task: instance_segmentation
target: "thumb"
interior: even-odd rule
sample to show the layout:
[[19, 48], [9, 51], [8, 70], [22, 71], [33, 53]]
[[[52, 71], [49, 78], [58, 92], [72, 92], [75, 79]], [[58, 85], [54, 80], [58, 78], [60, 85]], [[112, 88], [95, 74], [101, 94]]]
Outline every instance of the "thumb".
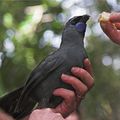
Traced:
[[100, 22], [100, 25], [105, 34], [115, 43], [116, 43], [120, 45], [120, 33], [115, 26], [115, 24], [113, 24], [110, 22]]
[[120, 13], [114, 13], [116, 12], [112, 13], [111, 12], [110, 18], [110, 22], [113, 22], [111, 23], [116, 22], [120, 22]]

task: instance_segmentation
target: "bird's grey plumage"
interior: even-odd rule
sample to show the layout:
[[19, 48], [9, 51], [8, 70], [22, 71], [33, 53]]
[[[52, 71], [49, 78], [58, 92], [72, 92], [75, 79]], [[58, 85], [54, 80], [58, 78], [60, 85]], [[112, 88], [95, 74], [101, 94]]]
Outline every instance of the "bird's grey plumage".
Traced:
[[[83, 24], [86, 24], [87, 19], [88, 21], [88, 16], [87, 15], [81, 16], [70, 19], [66, 25], [62, 35], [62, 42], [60, 47], [58, 50], [51, 54], [44, 60], [33, 70], [24, 86], [19, 99], [17, 103], [14, 111], [16, 114], [15, 118], [20, 118], [24, 116], [25, 116], [25, 114], [30, 112], [33, 110], [27, 110], [27, 108], [26, 103], [30, 102], [35, 104], [38, 103], [39, 108], [52, 107], [56, 107], [62, 100], [62, 98], [54, 96], [52, 95], [53, 91], [57, 88], [61, 88], [61, 87], [73, 90], [72, 86], [69, 85], [64, 83], [61, 81], [61, 77], [62, 73], [69, 74], [71, 74], [71, 68], [74, 66], [83, 67], [83, 61], [87, 56], [84, 47], [83, 39], [84, 39], [85, 30], [82, 31], [84, 32], [78, 32], [80, 31], [76, 29], [75, 24], [78, 22], [83, 22]], [[85, 19], [86, 17], [86, 21]]]

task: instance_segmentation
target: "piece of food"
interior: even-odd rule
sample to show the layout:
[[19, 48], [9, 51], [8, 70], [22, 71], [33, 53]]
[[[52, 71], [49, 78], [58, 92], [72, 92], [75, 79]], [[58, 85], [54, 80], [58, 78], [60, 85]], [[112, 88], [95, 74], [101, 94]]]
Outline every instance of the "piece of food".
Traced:
[[106, 12], [102, 12], [99, 17], [98, 21], [101, 22], [108, 22], [110, 18], [110, 13]]
[[[111, 13], [106, 12], [102, 12], [99, 17], [98, 21], [101, 23], [104, 22], [104, 23], [107, 22], [111, 22], [110, 19], [110, 17]], [[112, 23], [112, 24], [115, 30], [116, 29], [117, 29], [114, 23]]]

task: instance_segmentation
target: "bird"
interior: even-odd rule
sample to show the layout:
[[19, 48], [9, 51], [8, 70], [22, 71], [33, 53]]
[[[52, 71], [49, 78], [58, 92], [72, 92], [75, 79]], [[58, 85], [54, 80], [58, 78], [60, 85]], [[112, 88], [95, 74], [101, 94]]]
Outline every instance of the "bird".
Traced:
[[53, 95], [53, 91], [58, 88], [63, 88], [67, 89], [74, 90], [72, 86], [67, 84], [62, 81], [61, 82], [61, 77], [62, 73], [70, 75], [72, 75], [71, 70], [72, 67], [75, 66], [79, 67], [84, 68], [83, 61], [84, 59], [88, 57], [86, 51], [84, 47], [84, 39], [87, 25], [87, 21], [88, 21], [90, 16], [86, 14], [85, 15], [79, 16], [75, 16], [69, 19], [65, 25], [65, 26], [62, 33], [62, 41], [59, 49], [58, 49], [54, 52], [50, 54], [36, 66], [30, 74], [24, 85], [16, 90], [13, 91], [0, 98], [0, 109], [1, 109], [6, 112], [12, 116], [16, 119], [18, 119], [22, 118], [31, 113], [33, 109], [38, 108], [54, 108], [63, 101], [63, 98], [56, 96]]

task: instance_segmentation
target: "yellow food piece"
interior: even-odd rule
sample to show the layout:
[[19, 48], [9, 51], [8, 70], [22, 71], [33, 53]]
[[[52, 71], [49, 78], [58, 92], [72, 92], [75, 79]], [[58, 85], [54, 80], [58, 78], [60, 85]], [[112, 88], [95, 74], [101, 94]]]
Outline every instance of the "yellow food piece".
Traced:
[[98, 21], [101, 22], [105, 22], [109, 21], [110, 15], [110, 13], [106, 12], [102, 12], [99, 17]]

